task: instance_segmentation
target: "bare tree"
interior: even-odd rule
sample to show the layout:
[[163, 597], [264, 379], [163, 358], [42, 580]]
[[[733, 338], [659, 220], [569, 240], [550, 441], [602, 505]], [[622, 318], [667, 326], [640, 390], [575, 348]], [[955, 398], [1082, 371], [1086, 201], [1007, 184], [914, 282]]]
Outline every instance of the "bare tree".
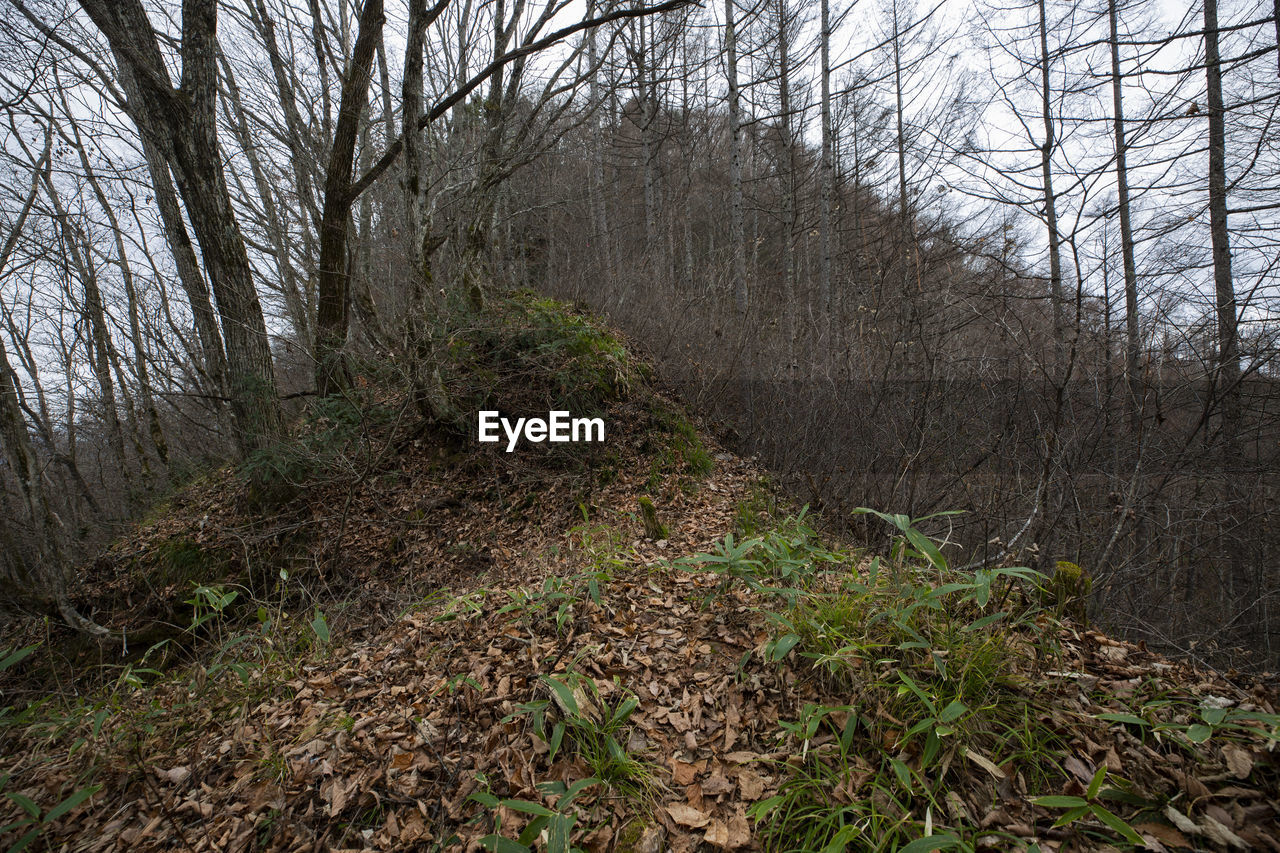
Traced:
[[229, 393], [239, 448], [246, 453], [266, 445], [281, 431], [281, 420], [268, 337], [248, 255], [226, 183], [217, 126], [217, 3], [213, 0], [184, 0], [181, 43], [182, 77], [179, 87], [173, 87], [155, 31], [140, 0], [81, 0], [81, 6], [111, 45], [130, 118], [159, 150], [173, 169], [211, 281], [225, 338]]

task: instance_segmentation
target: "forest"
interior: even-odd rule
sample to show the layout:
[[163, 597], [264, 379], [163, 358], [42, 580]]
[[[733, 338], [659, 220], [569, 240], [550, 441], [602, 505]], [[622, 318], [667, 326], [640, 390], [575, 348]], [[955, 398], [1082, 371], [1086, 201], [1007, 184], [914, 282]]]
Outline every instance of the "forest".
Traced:
[[[1280, 233], [1280, 0], [562, 0], [1, 0], [0, 90], [0, 746], [0, 799], [3, 848], [92, 849], [705, 849], [1280, 849], [1273, 696], [1280, 656]], [[418, 707], [383, 776], [345, 770], [401, 694], [431, 686], [443, 705]], [[496, 425], [549, 414], [602, 440], [544, 443]], [[610, 651], [620, 632], [650, 638], [648, 662]], [[997, 711], [1005, 688], [1025, 711], [1023, 731]], [[382, 679], [365, 711], [336, 698]], [[688, 636], [689, 656], [662, 657], [667, 630]], [[102, 790], [138, 801], [109, 821]], [[493, 746], [519, 726], [526, 746]], [[1051, 697], [1031, 686], [1070, 679]]]

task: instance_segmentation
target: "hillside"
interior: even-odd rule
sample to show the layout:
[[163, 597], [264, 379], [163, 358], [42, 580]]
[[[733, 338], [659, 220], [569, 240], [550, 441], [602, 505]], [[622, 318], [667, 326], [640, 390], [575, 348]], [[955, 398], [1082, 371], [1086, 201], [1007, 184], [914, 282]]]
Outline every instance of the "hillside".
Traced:
[[[620, 339], [560, 305], [524, 296], [486, 324], [458, 333], [454, 373], [444, 379], [462, 411], [455, 423], [424, 422], [397, 390], [394, 366], [371, 364], [347, 397], [312, 407], [290, 444], [194, 481], [93, 563], [76, 595], [79, 606], [128, 639], [127, 648], [91, 645], [37, 621], [9, 626], [0, 648], [37, 649], [1, 657], [0, 839], [50, 850], [698, 850], [1115, 850], [1280, 850], [1280, 779], [1273, 752], [1280, 728], [1275, 695], [1093, 632], [1077, 618], [1088, 577], [1066, 563], [1048, 580], [1012, 566], [960, 572], [931, 537], [947, 520], [882, 516], [886, 553], [854, 548], [770, 488], [767, 472], [729, 453], [668, 397]], [[480, 405], [506, 412], [599, 411], [609, 428], [603, 445], [482, 446], [466, 431]], [[94, 676], [69, 679], [95, 657]]]

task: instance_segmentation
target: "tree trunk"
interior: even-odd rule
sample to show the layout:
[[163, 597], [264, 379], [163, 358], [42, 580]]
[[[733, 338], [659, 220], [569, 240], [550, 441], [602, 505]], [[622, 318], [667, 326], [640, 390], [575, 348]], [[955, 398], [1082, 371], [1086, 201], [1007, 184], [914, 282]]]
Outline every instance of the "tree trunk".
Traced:
[[1238, 306], [1234, 288], [1228, 224], [1227, 186], [1225, 159], [1225, 113], [1223, 100], [1217, 12], [1217, 0], [1204, 0], [1205, 60], [1207, 90], [1208, 146], [1208, 193], [1218, 339], [1218, 360], [1215, 386], [1221, 402], [1223, 502], [1228, 528], [1223, 531], [1228, 547], [1231, 566], [1231, 594], [1237, 598], [1248, 595], [1250, 581], [1245, 566], [1238, 532], [1231, 528], [1242, 496], [1236, 473], [1242, 462], [1239, 442], [1242, 412], [1240, 355], [1238, 333]]
[[783, 271], [782, 326], [784, 337], [782, 356], [784, 363], [784, 375], [790, 377], [795, 366], [796, 352], [796, 278], [794, 244], [796, 213], [796, 168], [792, 127], [791, 74], [790, 49], [788, 28], [789, 20], [787, 0], [775, 0], [777, 19], [780, 126], [782, 147], [781, 216], [781, 248]]
[[656, 100], [655, 85], [649, 65], [649, 39], [646, 32], [649, 25], [648, 20], [642, 18], [637, 22], [639, 47], [637, 57], [638, 66], [637, 71], [641, 113], [641, 135], [643, 166], [644, 232], [646, 254], [654, 252], [658, 248], [657, 235], [657, 185], [655, 141], [653, 137], [653, 126], [656, 121]]
[[424, 113], [423, 94], [423, 55], [426, 29], [444, 8], [442, 3], [427, 11], [422, 0], [410, 0], [401, 96], [402, 133], [404, 161], [402, 190], [406, 232], [411, 260], [410, 302], [404, 327], [405, 348], [411, 362], [412, 395], [416, 408], [424, 418], [439, 419], [448, 417], [451, 411], [435, 354], [433, 323], [435, 319], [436, 300], [430, 284], [432, 279], [427, 243], [429, 236], [425, 190], [422, 184], [422, 157], [419, 126]]
[[1140, 367], [1140, 348], [1137, 281], [1134, 244], [1132, 232], [1127, 167], [1127, 150], [1119, 49], [1117, 0], [1108, 0], [1113, 106], [1114, 139], [1116, 152], [1116, 171], [1126, 307], [1126, 353], [1125, 364], [1127, 400], [1130, 432], [1135, 435], [1139, 432], [1142, 403]]
[[[604, 143], [600, 112], [602, 101], [601, 89], [599, 79], [600, 67], [595, 28], [587, 32], [588, 46], [588, 65], [591, 70], [590, 93], [592, 125], [591, 180], [591, 208], [597, 251], [603, 279], [611, 282], [615, 274], [611, 248], [611, 237], [608, 226], [608, 214], [605, 196]], [[592, 0], [588, 5], [588, 16], [594, 15], [596, 3]]]
[[820, 217], [819, 315], [822, 319], [825, 344], [829, 349], [834, 343], [832, 336], [832, 212], [834, 187], [833, 142], [830, 82], [831, 71], [830, 56], [830, 36], [831, 30], [829, 0], [820, 0], [821, 147], [820, 182], [821, 190]]
[[728, 119], [731, 145], [730, 168], [730, 231], [729, 244], [732, 257], [732, 284], [736, 310], [740, 321], [745, 319], [748, 307], [748, 295], [746, 265], [747, 252], [743, 216], [743, 195], [740, 97], [738, 75], [737, 39], [735, 18], [736, 0], [725, 0], [725, 39], [727, 55], [728, 93]]
[[898, 14], [898, 0], [892, 0], [892, 12], [893, 34], [892, 47], [894, 71], [895, 110], [896, 130], [896, 148], [898, 175], [899, 211], [903, 223], [910, 229], [911, 216], [909, 206], [905, 158], [904, 99], [901, 70], [900, 45], [901, 35]]
[[344, 77], [338, 115], [326, 173], [321, 219], [315, 356], [317, 392], [322, 396], [333, 394], [345, 384], [346, 375], [343, 353], [349, 327], [349, 289], [347, 249], [355, 146], [360, 116], [367, 99], [375, 51], [385, 19], [382, 0], [365, 0], [349, 69]]
[[247, 253], [227, 187], [216, 127], [216, 0], [184, 0], [182, 14], [182, 82], [177, 90], [172, 86], [157, 38], [140, 0], [79, 0], [81, 6], [109, 41], [123, 81], [132, 76], [136, 90], [129, 95], [128, 113], [142, 134], [149, 135], [173, 167], [179, 189], [198, 240], [222, 321], [228, 365], [228, 388], [234, 417], [237, 443], [243, 454], [267, 445], [280, 433], [281, 421], [268, 336]]
[[1045, 136], [1041, 149], [1041, 162], [1045, 219], [1048, 235], [1050, 270], [1050, 297], [1052, 310], [1054, 366], [1053, 375], [1061, 368], [1064, 357], [1065, 328], [1060, 237], [1052, 179], [1052, 155], [1055, 145], [1050, 86], [1050, 60], [1047, 43], [1047, 19], [1046, 0], [1038, 0], [1042, 110], [1042, 116]]
[[155, 201], [168, 247], [173, 258], [179, 282], [190, 306], [200, 348], [201, 368], [213, 395], [221, 397], [228, 395], [226, 360], [223, 341], [207, 283], [200, 269], [198, 260], [184, 221], [179, 201], [170, 175], [169, 166], [155, 144], [146, 134], [142, 134], [141, 142]]

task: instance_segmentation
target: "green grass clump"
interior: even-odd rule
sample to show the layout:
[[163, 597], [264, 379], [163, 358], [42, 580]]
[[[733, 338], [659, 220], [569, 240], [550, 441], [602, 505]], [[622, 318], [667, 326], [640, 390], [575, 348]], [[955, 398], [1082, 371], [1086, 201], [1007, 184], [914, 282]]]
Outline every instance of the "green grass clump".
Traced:
[[682, 486], [691, 487], [695, 481], [705, 477], [714, 469], [715, 461], [698, 434], [696, 427], [680, 412], [656, 401], [651, 414], [651, 440], [657, 444], [653, 462], [651, 466], [648, 487], [650, 492], [657, 494], [667, 476], [674, 474], [681, 478]]
[[624, 798], [648, 804], [660, 787], [653, 765], [630, 752], [627, 747], [631, 730], [630, 718], [639, 705], [638, 699], [615, 683], [616, 699], [611, 703], [591, 679], [571, 671], [560, 677], [542, 675], [541, 680], [550, 698], [535, 700], [521, 705], [503, 723], [524, 715], [530, 720], [534, 734], [547, 744], [549, 751], [546, 761], [553, 762], [564, 746], [570, 748], [594, 778]]
[[888, 555], [861, 564], [854, 553], [825, 547], [802, 514], [775, 521], [758, 508], [743, 507], [743, 538], [728, 534], [716, 548], [678, 562], [723, 575], [718, 594], [736, 582], [766, 596], [763, 609], [776, 628], [762, 650], [764, 661], [787, 668], [816, 686], [818, 699], [779, 723], [779, 747], [793, 757], [777, 763], [783, 779], [777, 793], [750, 808], [765, 851], [971, 849], [979, 830], [954, 792], [969, 774], [1020, 772], [1034, 795], [1054, 793], [1064, 782], [1060, 765], [1070, 748], [1048, 722], [1055, 699], [1038, 686], [1036, 675], [1057, 656], [1055, 618], [1041, 607], [1041, 575], [1024, 567], [961, 571], [950, 567], [939, 546], [919, 530], [920, 519], [874, 513], [897, 529]]
[[479, 409], [496, 409], [524, 416], [560, 409], [579, 417], [600, 415], [613, 403], [626, 398], [643, 376], [643, 368], [636, 362], [621, 341], [596, 320], [556, 300], [541, 298], [528, 291], [519, 291], [501, 300], [495, 300], [485, 312], [475, 316], [469, 326], [451, 337], [449, 375], [445, 381], [461, 412], [472, 413]]
[[295, 435], [254, 452], [240, 464], [236, 472], [244, 484], [248, 510], [260, 512], [278, 508], [300, 495], [305, 486], [321, 481], [352, 476], [359, 460], [370, 456], [372, 434], [392, 421], [396, 412], [365, 395], [354, 393], [318, 399], [312, 403]]

